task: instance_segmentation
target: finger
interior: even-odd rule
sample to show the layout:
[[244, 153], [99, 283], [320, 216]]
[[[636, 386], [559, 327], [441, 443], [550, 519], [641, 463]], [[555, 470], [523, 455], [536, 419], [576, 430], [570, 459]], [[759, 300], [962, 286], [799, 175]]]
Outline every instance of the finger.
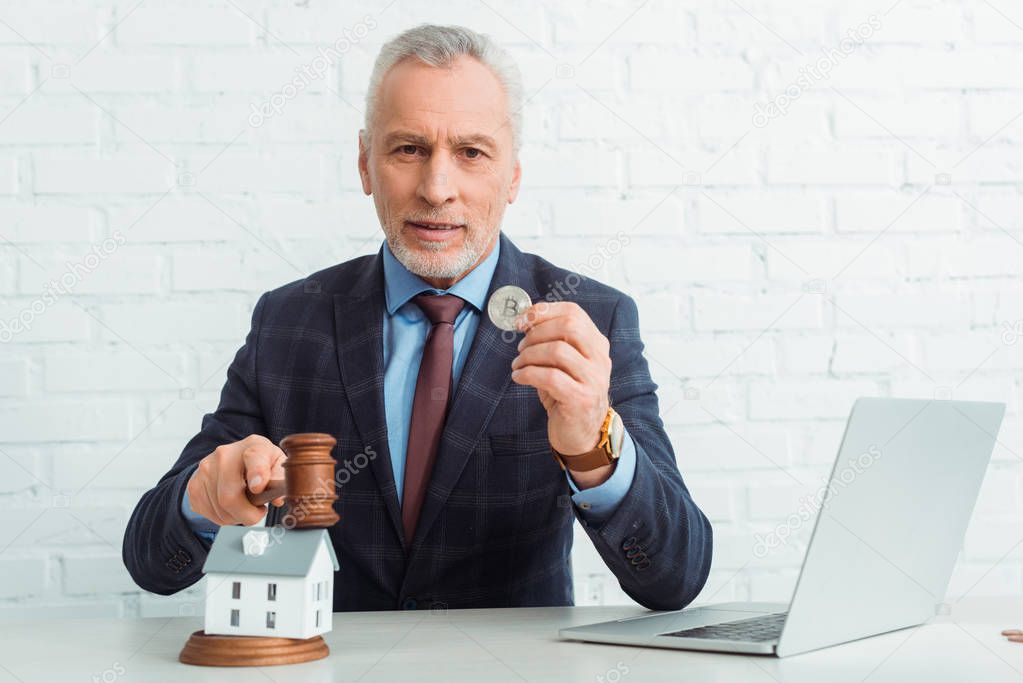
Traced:
[[216, 493], [216, 485], [208, 478], [204, 478], [201, 482], [205, 496], [206, 502], [212, 514], [208, 516], [203, 515], [219, 526], [234, 524], [235, 520], [227, 515], [226, 511], [219, 505], [218, 497]]
[[1001, 635], [1006, 636], [1023, 635], [1023, 631], [1016, 629], [1006, 629], [1001, 632]]
[[[219, 463], [216, 486], [217, 502], [227, 515], [238, 523], [249, 525], [254, 524], [260, 520], [267, 510], [264, 505], [255, 506], [250, 502], [245, 494], [247, 486], [246, 479], [246, 471], [242, 453], [237, 449], [227, 449], [223, 455]], [[252, 448], [260, 448], [258, 443], [255, 447], [246, 447], [246, 451]]]
[[512, 362], [511, 366], [513, 370], [526, 365], [532, 365], [559, 368], [578, 382], [585, 383], [592, 377], [593, 373], [587, 358], [581, 354], [577, 348], [562, 340], [552, 340], [525, 347]]
[[542, 366], [529, 365], [515, 369], [512, 373], [512, 379], [520, 384], [528, 385], [547, 391], [557, 402], [570, 402], [581, 395], [580, 384], [560, 369]]
[[1016, 636], [1014, 635], [1015, 636], [1010, 636], [1006, 639], [1011, 642], [1023, 642], [1023, 635]]
[[282, 506], [284, 506], [283, 505], [285, 501], [285, 497], [282, 496], [282, 497], [275, 499], [271, 502], [271, 504], [278, 508]]
[[241, 457], [245, 484], [251, 493], [260, 493], [265, 489], [270, 480], [273, 466], [277, 459], [276, 451], [281, 450], [267, 440], [259, 442], [252, 442], [242, 450]]
[[609, 342], [588, 317], [582, 318], [575, 315], [552, 318], [539, 323], [529, 329], [517, 346], [520, 351], [533, 345], [550, 341], [563, 340], [571, 344], [584, 356], [591, 359], [595, 358], [606, 357], [610, 348]]
[[559, 302], [541, 301], [533, 304], [518, 314], [515, 319], [519, 330], [524, 331], [537, 324], [566, 314], [571, 306], [577, 306], [572, 302]]

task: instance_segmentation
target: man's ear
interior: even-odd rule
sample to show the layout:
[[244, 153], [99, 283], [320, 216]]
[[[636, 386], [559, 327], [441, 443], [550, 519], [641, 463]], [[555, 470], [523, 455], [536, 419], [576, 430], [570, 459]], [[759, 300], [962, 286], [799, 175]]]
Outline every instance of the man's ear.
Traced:
[[372, 195], [372, 190], [368, 168], [368, 149], [365, 144], [365, 140], [366, 130], [360, 129], [358, 136], [359, 149], [358, 162], [358, 169], [364, 193], [367, 195]]
[[516, 200], [520, 184], [521, 176], [521, 163], [516, 154], [516, 157], [512, 181], [509, 188], [508, 199], [508, 203], [511, 204]]

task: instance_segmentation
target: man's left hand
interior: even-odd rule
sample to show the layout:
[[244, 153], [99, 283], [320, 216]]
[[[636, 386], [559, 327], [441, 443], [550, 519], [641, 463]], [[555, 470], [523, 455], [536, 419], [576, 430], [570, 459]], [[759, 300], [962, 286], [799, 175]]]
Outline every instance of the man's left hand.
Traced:
[[[600, 431], [609, 406], [609, 388], [611, 371], [610, 342], [598, 329], [584, 310], [574, 302], [538, 302], [519, 314], [519, 329], [526, 333], [519, 345], [519, 353], [512, 363], [512, 379], [517, 383], [536, 387], [540, 399], [548, 414], [548, 435], [551, 446], [560, 453], [572, 455], [590, 451], [599, 444]], [[610, 476], [612, 464], [589, 472], [572, 474], [580, 489], [595, 486]]]

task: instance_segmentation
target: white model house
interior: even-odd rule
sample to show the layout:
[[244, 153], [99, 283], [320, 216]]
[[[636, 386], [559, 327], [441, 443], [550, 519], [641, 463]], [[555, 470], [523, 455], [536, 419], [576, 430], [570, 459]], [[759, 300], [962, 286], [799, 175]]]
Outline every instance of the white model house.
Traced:
[[332, 588], [334, 571], [339, 569], [338, 561], [326, 529], [286, 529], [282, 527], [265, 527], [223, 526], [218, 531], [203, 568], [207, 578], [205, 617], [205, 633], [210, 634], [268, 636], [305, 639], [330, 631], [332, 624]]

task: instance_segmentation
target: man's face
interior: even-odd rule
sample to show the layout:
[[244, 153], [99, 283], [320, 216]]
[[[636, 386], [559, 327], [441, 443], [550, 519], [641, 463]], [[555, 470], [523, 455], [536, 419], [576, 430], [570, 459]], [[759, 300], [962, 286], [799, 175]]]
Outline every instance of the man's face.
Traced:
[[[514, 201], [518, 191], [520, 167], [515, 153], [505, 94], [493, 72], [472, 57], [461, 57], [448, 68], [437, 68], [409, 58], [392, 67], [382, 81], [368, 150], [360, 141], [359, 169], [365, 194], [371, 194], [391, 251], [404, 266], [438, 288], [448, 288], [490, 254], [498, 235], [506, 205]], [[444, 225], [448, 230], [427, 227], [426, 223]]]

